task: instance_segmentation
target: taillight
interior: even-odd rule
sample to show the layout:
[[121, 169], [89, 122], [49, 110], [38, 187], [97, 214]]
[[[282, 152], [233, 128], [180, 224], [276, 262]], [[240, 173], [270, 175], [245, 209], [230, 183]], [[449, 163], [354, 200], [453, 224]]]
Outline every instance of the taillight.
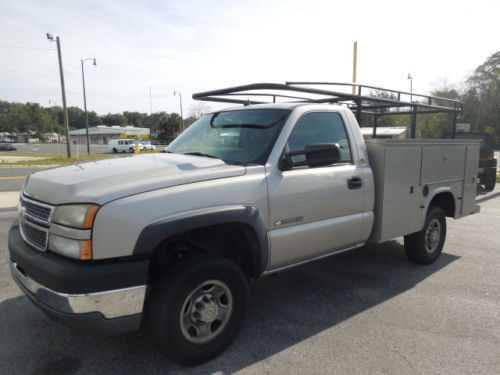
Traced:
[[495, 153], [491, 152], [487, 154], [487, 160], [493, 160], [494, 158], [494, 154]]

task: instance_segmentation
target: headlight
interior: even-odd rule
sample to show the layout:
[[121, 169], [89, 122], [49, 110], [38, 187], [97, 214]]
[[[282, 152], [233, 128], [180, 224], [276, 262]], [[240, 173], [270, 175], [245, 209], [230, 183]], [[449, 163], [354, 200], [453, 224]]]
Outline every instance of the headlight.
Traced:
[[64, 237], [58, 235], [50, 234], [49, 239], [49, 249], [54, 252], [64, 256], [82, 260], [88, 260], [92, 259], [92, 247], [91, 240], [79, 240], [71, 239]]
[[84, 229], [88, 229], [92, 228], [96, 214], [100, 206], [89, 204], [84, 204], [82, 205], [65, 205], [57, 207], [52, 218], [52, 222], [63, 225], [71, 227]]

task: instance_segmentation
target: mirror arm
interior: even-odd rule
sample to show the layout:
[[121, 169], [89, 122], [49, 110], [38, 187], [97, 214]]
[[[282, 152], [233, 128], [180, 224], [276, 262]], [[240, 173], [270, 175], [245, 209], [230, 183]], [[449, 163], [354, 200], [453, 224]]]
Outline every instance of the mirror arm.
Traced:
[[293, 168], [293, 162], [291, 156], [292, 156], [290, 152], [284, 153], [280, 160], [279, 164], [279, 168], [280, 170], [285, 171], [289, 170]]
[[285, 152], [280, 160], [279, 167], [280, 170], [285, 171], [290, 170], [295, 167], [307, 166], [307, 162], [305, 161], [303, 162], [293, 163], [292, 156], [302, 155], [306, 155], [306, 150], [297, 150], [295, 151]]

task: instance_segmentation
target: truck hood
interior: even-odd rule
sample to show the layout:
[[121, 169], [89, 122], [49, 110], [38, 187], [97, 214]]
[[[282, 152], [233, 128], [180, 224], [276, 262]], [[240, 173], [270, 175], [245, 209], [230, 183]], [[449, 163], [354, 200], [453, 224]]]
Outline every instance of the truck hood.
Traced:
[[103, 160], [78, 164], [37, 172], [30, 176], [25, 187], [25, 193], [35, 199], [55, 205], [69, 203], [92, 203], [103, 204], [119, 198], [153, 190], [208, 180], [239, 176], [246, 174], [246, 166], [229, 165], [218, 159], [187, 155], [175, 154], [149, 154]]

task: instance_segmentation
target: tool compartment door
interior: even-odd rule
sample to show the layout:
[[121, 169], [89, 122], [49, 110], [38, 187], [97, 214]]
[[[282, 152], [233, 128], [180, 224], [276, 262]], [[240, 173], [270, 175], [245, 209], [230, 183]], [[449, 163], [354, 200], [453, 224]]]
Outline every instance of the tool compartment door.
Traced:
[[385, 189], [383, 201], [381, 239], [386, 240], [397, 237], [403, 234], [411, 233], [420, 230], [422, 210], [421, 207], [423, 199], [419, 182], [420, 176], [421, 154], [422, 154], [421, 147], [414, 147], [396, 146], [396, 147], [386, 147], [385, 164], [385, 178], [384, 189]]
[[466, 149], [466, 155], [464, 177], [462, 204], [460, 216], [464, 216], [475, 213], [479, 211], [479, 206], [475, 202], [477, 187], [477, 181], [479, 158], [479, 145], [469, 145]]
[[446, 181], [459, 180], [463, 178], [465, 160], [466, 158], [466, 148], [462, 145], [453, 146], [447, 145], [437, 145], [435, 146], [427, 146], [423, 147], [421, 178], [421, 185], [426, 185]]

